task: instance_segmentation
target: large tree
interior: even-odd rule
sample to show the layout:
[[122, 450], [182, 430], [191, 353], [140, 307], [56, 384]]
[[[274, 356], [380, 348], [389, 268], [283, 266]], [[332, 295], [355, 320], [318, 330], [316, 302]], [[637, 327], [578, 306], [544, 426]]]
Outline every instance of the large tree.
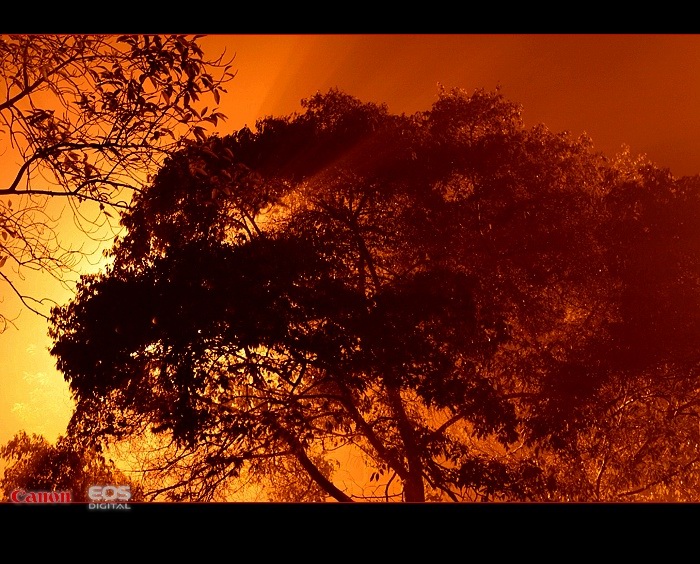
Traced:
[[[200, 36], [168, 35], [28, 35], [0, 35], [0, 127], [4, 174], [0, 180], [0, 279], [28, 309], [47, 317], [51, 303], [44, 296], [31, 294], [21, 286], [28, 271], [39, 271], [61, 279], [74, 270], [86, 249], [82, 246], [92, 238], [114, 238], [111, 226], [116, 226], [118, 214], [114, 210], [128, 208], [133, 192], [141, 189], [162, 164], [164, 157], [181, 148], [183, 138], [206, 138], [205, 128], [226, 117], [217, 110], [221, 94], [233, 76], [227, 59], [206, 57], [198, 43]], [[59, 227], [74, 224], [86, 235], [76, 242]], [[10, 323], [17, 312], [0, 312], [0, 331]]]
[[[103, 273], [82, 278], [75, 300], [52, 312], [53, 353], [77, 401], [70, 431], [74, 439], [107, 444], [152, 435], [163, 491], [175, 499], [216, 499], [241, 479], [303, 484], [286, 494], [294, 499], [525, 500], [691, 498], [697, 493], [696, 335], [700, 327], [696, 224], [700, 216], [697, 179], [675, 180], [668, 172], [624, 154], [612, 161], [595, 152], [589, 139], [523, 125], [519, 107], [495, 92], [442, 91], [431, 109], [411, 116], [390, 114], [385, 108], [333, 90], [304, 100], [302, 113], [262, 119], [251, 129], [193, 144], [171, 157], [122, 220], [127, 232], [113, 249], [113, 264]], [[359, 489], [342, 480], [344, 470], [365, 483]], [[362, 463], [344, 468], [351, 456]]]

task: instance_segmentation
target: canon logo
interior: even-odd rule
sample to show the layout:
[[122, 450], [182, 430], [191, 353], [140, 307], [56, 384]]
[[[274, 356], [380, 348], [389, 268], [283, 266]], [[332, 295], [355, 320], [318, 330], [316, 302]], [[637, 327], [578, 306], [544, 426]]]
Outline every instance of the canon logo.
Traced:
[[72, 503], [72, 493], [69, 491], [26, 491], [22, 489], [18, 489], [11, 492], [10, 497], [11, 501], [15, 503]]

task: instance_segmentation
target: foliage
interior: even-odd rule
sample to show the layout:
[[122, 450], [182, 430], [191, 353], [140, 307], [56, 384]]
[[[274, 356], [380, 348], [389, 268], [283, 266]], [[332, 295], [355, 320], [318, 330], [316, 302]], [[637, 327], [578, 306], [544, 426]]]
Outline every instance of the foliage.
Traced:
[[[103, 273], [82, 278], [75, 300], [52, 311], [53, 351], [78, 403], [70, 431], [100, 444], [151, 434], [167, 438], [189, 465], [167, 491], [175, 499], [208, 499], [255, 469], [273, 484], [276, 474], [313, 481], [317, 490], [336, 500], [612, 500], [697, 498], [697, 332], [700, 326], [696, 223], [700, 217], [698, 178], [679, 179], [625, 152], [611, 160], [593, 151], [590, 139], [523, 125], [519, 108], [497, 92], [442, 90], [431, 110], [402, 117], [333, 89], [303, 101], [301, 114], [261, 120], [250, 129], [192, 144], [168, 158], [149, 189], [138, 194], [122, 221], [128, 232], [112, 249], [113, 264]], [[359, 491], [338, 480], [337, 462], [347, 456], [363, 457], [353, 472], [369, 476]]]
[[[0, 277], [30, 310], [45, 316], [49, 309], [45, 297], [29, 295], [19, 286], [26, 270], [40, 270], [61, 280], [81, 259], [81, 245], [67, 247], [58, 230], [60, 208], [49, 203], [59, 198], [69, 205], [79, 228], [87, 238], [114, 236], [109, 227], [118, 221], [113, 209], [127, 209], [133, 191], [138, 191], [158, 169], [166, 156], [181, 148], [184, 138], [206, 139], [205, 128], [226, 118], [216, 109], [227, 82], [234, 77], [226, 60], [206, 58], [197, 42], [201, 36], [165, 35], [35, 35], [0, 35], [0, 133], [3, 139], [2, 152], [11, 167], [0, 190]], [[3, 328], [12, 320], [3, 314], [0, 319]]]
[[0, 455], [8, 464], [0, 481], [0, 487], [8, 500], [12, 491], [19, 489], [26, 491], [71, 491], [73, 502], [89, 502], [87, 494], [90, 487], [94, 485], [131, 485], [132, 501], [140, 501], [142, 496], [141, 489], [116, 468], [112, 460], [106, 460], [102, 454], [95, 450], [84, 450], [66, 437], [60, 437], [55, 444], [51, 444], [42, 436], [34, 434], [30, 436], [21, 431], [0, 448]]

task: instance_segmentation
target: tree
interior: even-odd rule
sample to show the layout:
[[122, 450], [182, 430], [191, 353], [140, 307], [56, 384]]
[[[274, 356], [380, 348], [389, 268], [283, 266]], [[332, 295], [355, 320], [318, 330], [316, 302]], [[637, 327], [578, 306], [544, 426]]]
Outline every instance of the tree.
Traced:
[[35, 435], [29, 436], [22, 430], [0, 448], [0, 455], [8, 464], [0, 481], [0, 487], [8, 500], [13, 490], [36, 491], [70, 491], [74, 502], [89, 502], [88, 489], [94, 485], [130, 485], [132, 501], [140, 501], [142, 497], [141, 489], [115, 467], [114, 461], [106, 460], [100, 452], [93, 450], [82, 450], [65, 437], [60, 437], [55, 444], [50, 444], [43, 436]]
[[[122, 221], [127, 233], [113, 248], [113, 264], [103, 273], [82, 277], [75, 299], [52, 312], [53, 351], [77, 401], [70, 433], [99, 445], [151, 434], [166, 446], [158, 467], [176, 471], [162, 491], [175, 499], [212, 499], [241, 478], [311, 482], [315, 493], [337, 500], [605, 500], [670, 495], [670, 484], [683, 482], [686, 496], [696, 495], [696, 352], [680, 335], [697, 330], [697, 264], [688, 258], [698, 236], [676, 222], [682, 211], [686, 227], [697, 218], [698, 181], [678, 181], [649, 164], [623, 156], [614, 162], [593, 151], [590, 140], [523, 126], [519, 108], [496, 92], [455, 90], [442, 90], [431, 110], [401, 117], [336, 90], [306, 99], [301, 114], [260, 120], [255, 128], [192, 144], [168, 158], [149, 189], [140, 192]], [[333, 478], [338, 451], [362, 457], [363, 488], [354, 491]], [[674, 256], [647, 255], [637, 236], [649, 231], [648, 246], [675, 240]], [[665, 270], [647, 286], [639, 274], [661, 260]], [[636, 341], [640, 320], [656, 328], [646, 341]], [[670, 315], [662, 300], [671, 296], [680, 302]], [[681, 430], [687, 445], [675, 445], [669, 437]], [[679, 415], [667, 418], [671, 404]]]
[[[27, 271], [41, 271], [60, 279], [73, 270], [81, 258], [81, 245], [67, 245], [60, 235], [58, 223], [63, 204], [69, 206], [79, 228], [91, 237], [113, 237], [117, 218], [114, 210], [127, 209], [134, 191], [139, 191], [163, 162], [164, 157], [178, 150], [186, 137], [205, 139], [205, 128], [226, 117], [216, 109], [226, 85], [234, 76], [222, 54], [218, 59], [207, 59], [198, 44], [200, 36], [166, 35], [0, 35], [0, 129], [4, 142], [1, 150], [7, 162], [17, 167], [0, 180], [0, 278], [28, 309], [46, 317], [50, 304], [44, 296], [27, 295], [21, 284]], [[0, 330], [5, 328], [12, 318], [0, 313]]]
[[[698, 406], [697, 349], [700, 314], [697, 249], [700, 241], [693, 227], [700, 217], [700, 177], [692, 177], [675, 180], [668, 170], [660, 170], [642, 157], [633, 157], [626, 150], [614, 160], [604, 175], [606, 220], [597, 239], [604, 254], [604, 271], [610, 295], [607, 305], [608, 320], [598, 328], [582, 352], [577, 378], [594, 384], [593, 393], [578, 406], [580, 419], [594, 423], [572, 429], [565, 447], [557, 452], [564, 460], [559, 465], [568, 475], [559, 474], [562, 481], [577, 482], [577, 487], [568, 497], [579, 500], [650, 501], [696, 501], [698, 497]], [[543, 428], [553, 421], [548, 414], [541, 422]], [[565, 406], [559, 406], [557, 419], [561, 421]]]

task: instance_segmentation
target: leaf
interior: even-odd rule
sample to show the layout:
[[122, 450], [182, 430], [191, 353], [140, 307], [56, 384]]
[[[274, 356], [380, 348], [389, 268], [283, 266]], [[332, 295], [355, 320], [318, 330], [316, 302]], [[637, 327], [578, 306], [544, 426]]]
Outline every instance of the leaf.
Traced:
[[193, 127], [193, 132], [196, 138], [202, 142], [206, 140], [207, 136], [203, 128], [198, 126]]
[[2, 268], [4, 266], [7, 259], [7, 256], [2, 256], [4, 257], [0, 258], [0, 268]]

